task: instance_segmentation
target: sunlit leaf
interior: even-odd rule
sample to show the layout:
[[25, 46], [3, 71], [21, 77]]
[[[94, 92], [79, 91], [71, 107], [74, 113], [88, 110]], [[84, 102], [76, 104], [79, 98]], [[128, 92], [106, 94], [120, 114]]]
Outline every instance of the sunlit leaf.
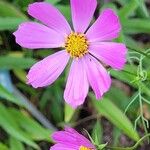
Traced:
[[24, 150], [24, 147], [22, 143], [18, 140], [12, 137], [11, 136], [9, 142], [10, 146], [10, 150]]
[[3, 18], [5, 17], [0, 17], [0, 31], [7, 30], [13, 30], [17, 28], [19, 24], [22, 24], [20, 23], [24, 22], [28, 20], [21, 18], [15, 18], [17, 17], [13, 18], [9, 17]]
[[5, 108], [1, 103], [0, 105], [0, 125], [8, 134], [22, 142], [26, 143], [26, 144], [31, 146], [32, 147], [36, 149], [39, 149], [38, 145], [34, 142], [32, 141], [31, 137], [18, 127], [17, 123], [14, 120], [14, 119], [7, 110], [6, 106]]
[[67, 104], [65, 104], [65, 122], [69, 122], [73, 116], [75, 112], [75, 109], [74, 109], [70, 106]]
[[14, 6], [14, 5], [7, 3], [9, 2], [4, 1], [0, 1], [0, 17], [7, 17], [14, 18], [14, 17], [18, 18], [27, 19], [26, 15], [25, 15], [15, 7]]
[[26, 77], [27, 73], [23, 70], [19, 69], [16, 69], [12, 71], [14, 72], [14, 73], [20, 80], [21, 81], [24, 83], [26, 83], [26, 79], [27, 81]]
[[25, 105], [16, 97], [5, 88], [0, 84], [0, 100], [7, 100], [18, 105], [23, 106]]
[[50, 2], [49, 3], [54, 5], [55, 4], [61, 1], [59, 0], [46, 0], [46, 2]]
[[9, 150], [9, 149], [5, 144], [1, 143], [0, 144], [0, 150]]
[[36, 61], [34, 59], [30, 58], [17, 57], [7, 56], [0, 56], [0, 68], [5, 69], [26, 69], [30, 68], [33, 64], [35, 64]]
[[137, 1], [138, 0], [131, 0], [130, 2], [125, 5], [124, 4], [124, 8], [123, 6], [119, 11], [120, 19], [125, 18], [126, 18], [133, 15], [135, 12], [136, 8], [138, 8], [139, 4]]
[[13, 115], [11, 116], [16, 116], [16, 118], [15, 119], [19, 126], [23, 129], [30, 134], [32, 139], [40, 141], [38, 140], [45, 140], [50, 141], [50, 134], [53, 132], [49, 130], [44, 128], [38, 123], [30, 117], [26, 115], [26, 116], [18, 111], [13, 109], [10, 109], [9, 112]]
[[98, 145], [102, 143], [103, 141], [102, 142], [103, 136], [102, 138], [103, 134], [103, 129], [100, 123], [100, 121], [97, 121], [94, 126], [93, 129], [92, 134], [92, 138], [94, 141], [96, 145]]
[[126, 33], [130, 34], [145, 33], [150, 33], [150, 19], [128, 19], [123, 22], [122, 23], [123, 27], [123, 31]]

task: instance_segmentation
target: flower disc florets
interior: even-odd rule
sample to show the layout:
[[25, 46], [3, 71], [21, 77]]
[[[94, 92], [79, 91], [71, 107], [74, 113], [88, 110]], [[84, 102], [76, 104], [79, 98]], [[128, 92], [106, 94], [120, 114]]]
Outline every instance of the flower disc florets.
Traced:
[[81, 150], [92, 150], [92, 149], [82, 146], [78, 149]]
[[82, 34], [73, 32], [67, 37], [65, 45], [66, 51], [72, 56], [70, 57], [76, 58], [81, 57], [87, 53], [88, 51], [88, 44], [89, 46], [88, 41], [86, 38], [84, 34]]

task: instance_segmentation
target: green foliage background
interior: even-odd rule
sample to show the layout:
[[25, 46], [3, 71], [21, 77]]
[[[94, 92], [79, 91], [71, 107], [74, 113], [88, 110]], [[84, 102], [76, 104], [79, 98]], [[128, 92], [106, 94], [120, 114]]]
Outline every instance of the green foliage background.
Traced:
[[[150, 103], [150, 57], [149, 53], [150, 41], [150, 5], [148, 8], [148, 1], [140, 0], [114, 0], [110, 1], [98, 0], [99, 6], [96, 11], [100, 13], [105, 8], [112, 8], [116, 11], [120, 18], [122, 26], [122, 32], [120, 36], [116, 41], [125, 43], [128, 48], [128, 62], [123, 70], [119, 72], [114, 70], [108, 69], [113, 79], [113, 83], [110, 90], [101, 101], [96, 101], [91, 91], [85, 104], [76, 110], [74, 110], [64, 103], [63, 94], [67, 73], [67, 71], [51, 86], [41, 89], [34, 89], [26, 84], [26, 75], [29, 68], [36, 62], [49, 55], [55, 51], [49, 49], [32, 51], [22, 48], [15, 43], [14, 37], [12, 34], [17, 28], [20, 23], [32, 20], [34, 20], [27, 15], [27, 6], [35, 0], [0, 0], [0, 150], [29, 150], [40, 149], [47, 150], [52, 142], [50, 137], [51, 133], [64, 127], [64, 125], [69, 125], [74, 127], [81, 131], [80, 129], [85, 128], [89, 131], [97, 144], [101, 144], [107, 142], [112, 146], [125, 146], [120, 143], [120, 137], [125, 134], [133, 143], [138, 141], [140, 137], [149, 133]], [[56, 6], [64, 15], [71, 24], [71, 18], [69, 0], [45, 0], [48, 2]], [[108, 141], [104, 141], [105, 119], [109, 122], [112, 127], [110, 131], [112, 134], [112, 138]]]

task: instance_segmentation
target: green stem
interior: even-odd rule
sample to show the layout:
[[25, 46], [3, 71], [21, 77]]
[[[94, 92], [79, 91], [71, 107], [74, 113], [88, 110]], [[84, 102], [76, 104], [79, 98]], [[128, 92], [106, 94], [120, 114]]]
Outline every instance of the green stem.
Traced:
[[127, 47], [127, 48], [141, 54], [148, 58], [150, 58], [149, 54], [148, 56], [147, 53], [143, 52], [143, 51], [132, 48], [128, 46]]
[[140, 145], [142, 141], [146, 139], [146, 138], [150, 136], [150, 133], [146, 135], [141, 138], [134, 146], [125, 148], [118, 147], [114, 147], [106, 146], [106, 148], [113, 150], [134, 150]]
[[[143, 113], [143, 106], [142, 101], [141, 90], [141, 86], [139, 84], [139, 98], [140, 110], [141, 118], [144, 129], [145, 133], [148, 134], [147, 128], [145, 124]], [[149, 138], [148, 141], [149, 143]]]

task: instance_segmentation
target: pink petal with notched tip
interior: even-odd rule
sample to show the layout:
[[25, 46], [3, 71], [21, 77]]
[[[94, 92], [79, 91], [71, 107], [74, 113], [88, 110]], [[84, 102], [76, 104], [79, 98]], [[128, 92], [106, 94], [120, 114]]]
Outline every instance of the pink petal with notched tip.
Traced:
[[71, 0], [71, 4], [72, 18], [74, 28], [75, 32], [84, 33], [88, 27], [91, 21], [95, 11], [97, 5], [97, 1], [95, 0]]
[[62, 51], [56, 52], [55, 54], [51, 55], [40, 61], [31, 67], [31, 68], [27, 76], [28, 80], [28, 84], [31, 84], [34, 88], [43, 87], [47, 86], [51, 84], [58, 78], [65, 68], [68, 62], [70, 57], [66, 51], [64, 50]]
[[78, 132], [71, 128], [68, 131], [68, 129], [64, 131], [58, 131], [54, 133], [53, 132], [52, 138], [55, 142], [63, 145], [67, 145], [65, 146], [67, 147], [73, 148], [77, 150], [81, 147], [79, 146], [84, 146], [90, 148], [94, 148], [94, 145], [86, 138], [82, 135], [78, 133]]
[[94, 24], [90, 27], [86, 34], [87, 38], [88, 38], [89, 42], [94, 42], [105, 41], [109, 41], [113, 39], [118, 37], [119, 35], [119, 33], [121, 29], [121, 27], [118, 16], [116, 14], [112, 9], [105, 9], [101, 14]]
[[69, 74], [67, 81], [66, 87], [64, 93], [64, 98], [66, 102], [70, 105], [75, 108], [80, 105], [83, 104], [88, 92], [89, 86], [87, 79], [87, 74], [86, 76], [85, 67], [84, 69], [82, 58], [80, 60], [80, 58], [78, 59], [74, 59], [71, 66]]
[[16, 32], [14, 32], [14, 34], [16, 38], [16, 42], [21, 46], [25, 48], [33, 49], [42, 48], [53, 48], [60, 47], [64, 44], [65, 40], [65, 38], [61, 36], [55, 31], [41, 24], [37, 23], [30, 22], [26, 22], [21, 24]]
[[45, 2], [35, 2], [37, 3], [30, 4], [28, 9], [28, 13], [33, 17], [40, 21], [46, 25], [60, 34], [64, 36], [68, 35], [69, 33], [70, 35], [71, 30], [70, 26], [63, 15], [59, 12], [60, 11], [49, 3]]
[[89, 52], [99, 59], [100, 60], [106, 64], [111, 66], [112, 68], [120, 70], [123, 69], [124, 66], [126, 62], [126, 59], [127, 49], [125, 45], [121, 43], [107, 42], [99, 42], [101, 43], [94, 44], [94, 43], [90, 45], [89, 50]]
[[102, 98], [103, 94], [109, 90], [111, 83], [111, 79], [105, 68], [92, 56], [88, 55], [86, 55], [84, 60], [84, 64], [86, 69], [87, 74], [89, 83], [93, 90], [95, 94], [97, 99], [98, 99]]

